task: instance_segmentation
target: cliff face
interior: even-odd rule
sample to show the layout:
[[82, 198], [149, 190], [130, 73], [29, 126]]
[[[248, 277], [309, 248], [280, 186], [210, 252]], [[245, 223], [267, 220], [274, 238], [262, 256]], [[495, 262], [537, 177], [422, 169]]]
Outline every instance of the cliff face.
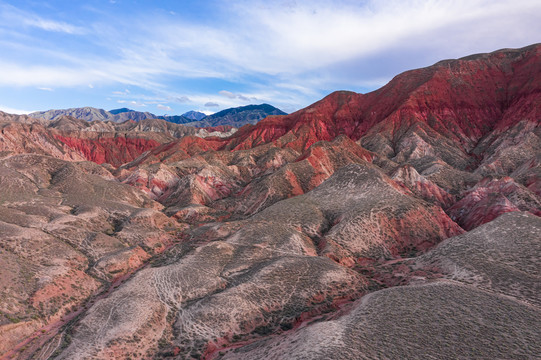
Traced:
[[87, 139], [79, 137], [69, 137], [60, 135], [56, 135], [56, 139], [72, 149], [82, 154], [86, 160], [92, 161], [98, 164], [108, 163], [114, 166], [120, 166], [120, 165], [133, 160], [143, 153], [161, 144], [159, 142], [151, 139], [137, 138], [125, 136], [103, 137], [92, 139]]
[[224, 137], [208, 136], [212, 130], [222, 134], [230, 128], [199, 130], [157, 120], [118, 124], [64, 118], [49, 124], [5, 115], [0, 136], [0, 188], [1, 268], [0, 333], [5, 341], [0, 353], [9, 358], [46, 358], [54, 353], [59, 359], [174, 358], [239, 359], [284, 358], [328, 359], [371, 357], [376, 358], [455, 357], [457, 352], [484, 358], [535, 357], [541, 350], [535, 336], [539, 328], [539, 234], [541, 209], [541, 45], [502, 51], [443, 62], [396, 76], [388, 85], [368, 94], [339, 91], [294, 114], [270, 117]]

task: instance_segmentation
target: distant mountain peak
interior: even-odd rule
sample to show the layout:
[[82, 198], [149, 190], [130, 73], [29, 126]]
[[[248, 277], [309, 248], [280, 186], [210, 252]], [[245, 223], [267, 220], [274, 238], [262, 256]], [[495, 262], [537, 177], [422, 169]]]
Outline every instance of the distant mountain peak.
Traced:
[[132, 112], [136, 111], [128, 108], [120, 108], [118, 109], [114, 109], [109, 111], [110, 113], [114, 115], [122, 113], [131, 112]]
[[199, 121], [207, 117], [207, 115], [201, 112], [191, 110], [193, 111], [189, 111], [181, 115], [184, 117], [188, 119], [190, 119], [194, 121]]
[[270, 115], [286, 115], [288, 114], [270, 104], [261, 104], [257, 105], [254, 104], [250, 105], [226, 109], [205, 117], [202, 121], [189, 123], [185, 124], [198, 127], [212, 127], [224, 125], [229, 125], [237, 128], [247, 124], [255, 124]]
[[44, 111], [40, 111], [29, 114], [31, 117], [40, 119], [49, 120], [54, 120], [59, 118], [63, 116], [72, 116], [72, 117], [88, 121], [99, 120], [104, 121], [111, 120], [112, 114], [105, 110], [91, 107], [82, 107], [80, 108], [72, 108], [60, 110], [55, 110], [55, 109]]

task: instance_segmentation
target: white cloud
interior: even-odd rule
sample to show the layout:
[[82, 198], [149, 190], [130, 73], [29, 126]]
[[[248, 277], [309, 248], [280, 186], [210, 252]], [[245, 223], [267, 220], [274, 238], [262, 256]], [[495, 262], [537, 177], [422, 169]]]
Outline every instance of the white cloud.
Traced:
[[112, 94], [122, 96], [129, 95], [130, 93], [131, 92], [127, 89], [123, 90], [125, 91], [113, 91]]
[[188, 103], [192, 101], [189, 97], [185, 96], [179, 96], [171, 97], [171, 96], [167, 99], [180, 103]]
[[220, 92], [219, 90], [219, 94], [228, 98], [233, 99], [237, 97], [238, 96], [229, 91], [223, 90], [221, 90]]
[[38, 87], [37, 89], [44, 91], [53, 92], [54, 90], [54, 89], [47, 87]]
[[[34, 56], [27, 64], [5, 54], [0, 61], [0, 85], [54, 88], [97, 85], [136, 86], [157, 94], [186, 93], [170, 97], [169, 102], [193, 103], [195, 107], [211, 103], [221, 106], [238, 106], [247, 102], [261, 101], [283, 106], [304, 105], [320, 96], [322, 90], [345, 86], [374, 88], [383, 85], [395, 72], [376, 72], [367, 69], [357, 77], [353, 76], [355, 64], [369, 58], [386, 59], [401, 63], [401, 51], [406, 49], [417, 56], [416, 66], [430, 65], [426, 57], [427, 52], [442, 57], [454, 57], [506, 47], [518, 47], [539, 41], [541, 2], [534, 0], [517, 0], [512, 2], [501, 0], [411, 0], [325, 1], [321, 0], [281, 2], [238, 1], [218, 5], [217, 11], [223, 20], [204, 24], [183, 21], [181, 15], [172, 17], [166, 12], [149, 26], [148, 14], [108, 17], [92, 21], [83, 29], [71, 24], [44, 18], [6, 5], [0, 5], [0, 20], [11, 23], [18, 21], [27, 26], [47, 31], [81, 35], [83, 43], [91, 46], [86, 54], [59, 43], [55, 49], [40, 49], [27, 41], [12, 41], [11, 47], [44, 56]], [[203, 94], [174, 88], [182, 79], [221, 79], [245, 85], [242, 94], [224, 90]], [[136, 98], [127, 91], [114, 91], [114, 96]]]
[[157, 107], [158, 109], [166, 111], [172, 111], [172, 108], [168, 106], [160, 104], [158, 104]]
[[0, 105], [0, 111], [11, 114], [16, 114], [21, 115], [28, 114], [33, 112], [35, 111], [17, 109], [6, 106]]
[[[77, 69], [89, 77], [139, 85], [168, 74], [181, 77], [229, 77], [246, 72], [260, 72], [273, 75], [302, 73], [346, 60], [380, 53], [401, 46], [419, 46], [419, 37], [428, 38], [429, 45], [443, 48], [462, 47], [474, 37], [487, 37], [487, 49], [494, 49], [504, 44], [529, 37], [534, 43], [541, 25], [530, 27], [541, 9], [541, 2], [529, 0], [506, 1], [470, 0], [444, 1], [440, 0], [422, 1], [374, 1], [360, 3], [331, 1], [296, 1], [285, 6], [279, 3], [238, 1], [222, 8], [224, 18], [230, 20], [211, 26], [194, 24], [165, 18], [150, 27], [144, 22], [118, 19], [114, 27], [90, 26], [103, 46], [118, 50], [122, 57], [95, 59], [84, 62]], [[514, 23], [512, 33], [500, 25], [504, 18]], [[64, 28], [59, 25], [50, 25], [46, 22], [28, 20], [45, 28]]]
[[236, 94], [226, 90], [222, 90], [218, 92], [220, 93], [219, 94], [229, 99], [238, 99], [244, 101], [249, 101], [254, 100], [252, 101], [257, 101], [257, 97], [256, 99], [255, 97], [249, 98], [241, 94]]
[[44, 18], [34, 13], [27, 12], [10, 5], [0, 4], [0, 18], [5, 22], [32, 27], [51, 32], [57, 32], [69, 34], [77, 34], [81, 35], [86, 33], [85, 29], [65, 22]]
[[[540, 1], [525, 0], [516, 2], [479, 0], [459, 0], [453, 1], [434, 0], [430, 1], [370, 1], [361, 3], [329, 1], [299, 1], [287, 7], [271, 2], [247, 7], [245, 2], [238, 3], [234, 10], [243, 18], [248, 20], [248, 27], [245, 32], [244, 42], [237, 46], [234, 52], [239, 54], [238, 64], [253, 70], [272, 74], [300, 72], [318, 68], [349, 59], [372, 55], [402, 46], [419, 46], [419, 37], [428, 37], [434, 46], [442, 48], [464, 43], [471, 43], [472, 38], [480, 35], [487, 38], [489, 49], [493, 49], [493, 45], [517, 40], [517, 32], [523, 35], [541, 11]], [[511, 18], [514, 24], [512, 33], [500, 25], [502, 20]], [[490, 36], [480, 32], [484, 28], [490, 28]], [[537, 41], [533, 35], [528, 36], [531, 42]], [[541, 30], [541, 25], [535, 25], [537, 29]]]
[[124, 104], [128, 104], [132, 106], [139, 107], [145, 107], [148, 106], [144, 103], [138, 101], [132, 100], [131, 101], [125, 100], [117, 100], [117, 103]]
[[11, 86], [34, 86], [41, 87], [58, 86], [65, 87], [78, 86], [87, 83], [91, 78], [91, 74], [65, 66], [27, 66], [13, 62], [9, 62], [0, 60], [0, 68], [2, 68], [2, 75], [0, 75], [0, 85]]
[[54, 21], [40, 18], [41, 17], [34, 16], [34, 17], [23, 20], [23, 24], [34, 27], [39, 28], [46, 31], [59, 32], [70, 34], [83, 34], [85, 33], [84, 29], [79, 27], [68, 24], [67, 23]]
[[208, 116], [213, 114], [216, 113], [207, 109], [198, 109], [200, 110], [195, 110], [202, 113], [203, 113]]
[[203, 105], [206, 107], [219, 107], [220, 105], [218, 103], [212, 102], [207, 102]]
[[[216, 107], [222, 109], [241, 106], [250, 103], [258, 103], [265, 102], [275, 104], [272, 100], [281, 101], [288, 99], [291, 100], [291, 93], [287, 91], [278, 91], [270, 90], [266, 87], [262, 85], [262, 90], [249, 93], [240, 96], [248, 100], [240, 99], [238, 95], [233, 98], [217, 95], [215, 96], [203, 93], [193, 93], [188, 95], [192, 109], [208, 107], [207, 103], [213, 104]], [[184, 95], [168, 94], [168, 96], [153, 99], [160, 103], [173, 101]], [[151, 99], [146, 99], [145, 102], [149, 103]]]

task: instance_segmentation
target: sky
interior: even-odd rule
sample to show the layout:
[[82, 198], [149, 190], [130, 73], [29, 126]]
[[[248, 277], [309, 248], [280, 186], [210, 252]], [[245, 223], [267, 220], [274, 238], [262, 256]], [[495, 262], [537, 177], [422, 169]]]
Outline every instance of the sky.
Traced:
[[209, 114], [230, 107], [268, 103], [290, 113], [303, 108], [336, 90], [348, 90], [364, 93], [378, 89], [402, 71], [428, 66], [440, 60], [506, 48], [517, 48], [541, 42], [541, 1], [537, 0], [389, 0], [268, 1], [252, 0], [191, 1], [187, 0], [127, 0], [59, 1], [0, 0], [0, 110], [10, 113], [25, 113], [44, 110], [89, 106], [110, 110], [122, 107], [163, 115], [181, 114], [192, 109]]

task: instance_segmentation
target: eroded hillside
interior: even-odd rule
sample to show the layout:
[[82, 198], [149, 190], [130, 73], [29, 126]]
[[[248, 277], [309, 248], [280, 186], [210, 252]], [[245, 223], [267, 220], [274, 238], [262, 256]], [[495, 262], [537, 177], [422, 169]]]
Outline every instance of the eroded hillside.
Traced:
[[248, 359], [455, 358], [458, 352], [471, 358], [532, 358], [541, 352], [537, 339], [541, 325], [539, 275], [541, 220], [541, 45], [478, 55], [400, 74], [379, 90], [366, 94], [337, 92], [294, 114], [269, 117], [255, 125], [246, 125], [229, 137], [201, 136], [198, 130], [165, 123], [116, 125], [66, 118], [54, 124], [7, 116], [2, 126], [0, 169], [1, 285], [0, 352], [7, 359], [136, 359], [159, 358], [192, 359]]

